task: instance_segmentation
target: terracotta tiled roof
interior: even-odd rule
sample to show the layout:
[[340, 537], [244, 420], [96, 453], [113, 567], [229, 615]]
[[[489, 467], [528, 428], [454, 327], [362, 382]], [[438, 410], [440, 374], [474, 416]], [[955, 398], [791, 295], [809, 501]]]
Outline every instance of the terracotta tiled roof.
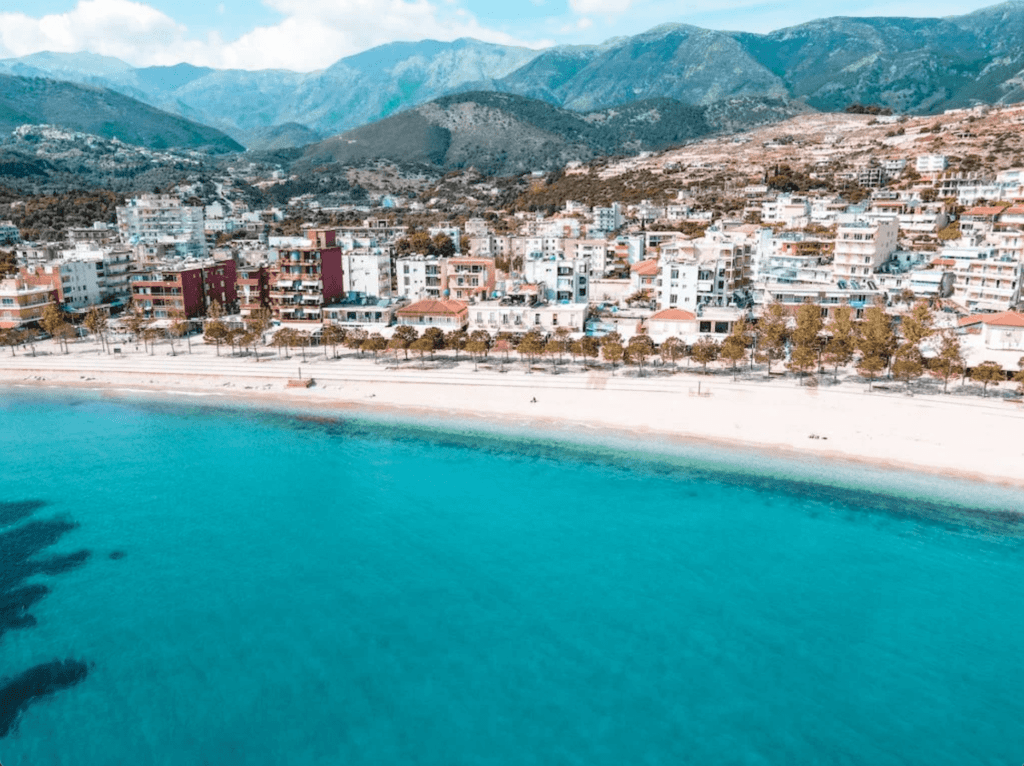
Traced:
[[975, 207], [963, 213], [963, 216], [993, 216], [1001, 214], [1005, 209], [1002, 207]]
[[932, 265], [939, 266], [956, 266], [956, 261], [952, 259], [946, 258], [935, 258], [931, 263]]
[[631, 272], [643, 276], [653, 276], [657, 275], [659, 268], [658, 261], [655, 259], [648, 259], [631, 265]]
[[991, 314], [979, 314], [964, 318], [959, 321], [959, 326], [965, 327], [981, 323], [982, 324], [1003, 327], [1024, 327], [1024, 314], [1010, 311]]
[[1015, 205], [1006, 209], [1005, 212], [1006, 214], [1015, 215], [1024, 215], [1024, 205]]
[[400, 309], [395, 313], [400, 316], [435, 315], [458, 315], [467, 309], [467, 304], [456, 300], [447, 300], [425, 299]]
[[664, 309], [654, 314], [650, 317], [650, 321], [691, 321], [696, 319], [696, 314], [682, 309]]

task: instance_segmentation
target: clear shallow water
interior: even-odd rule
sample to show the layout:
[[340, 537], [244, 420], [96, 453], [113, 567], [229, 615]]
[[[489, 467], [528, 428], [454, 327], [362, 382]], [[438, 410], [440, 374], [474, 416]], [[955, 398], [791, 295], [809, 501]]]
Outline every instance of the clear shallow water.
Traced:
[[[36, 624], [18, 627], [26, 612], [0, 607], [0, 676], [7, 679], [0, 710], [0, 761], [11, 764], [805, 764], [1010, 764], [1024, 762], [1024, 537], [1013, 518], [997, 513], [961, 513], [953, 506], [750, 474], [704, 460], [643, 458], [634, 454], [351, 420], [337, 421], [202, 408], [0, 392], [0, 603], [26, 604]], [[987, 493], [959, 484], [952, 496], [969, 503]], [[51, 560], [48, 573], [31, 571], [38, 560]]]

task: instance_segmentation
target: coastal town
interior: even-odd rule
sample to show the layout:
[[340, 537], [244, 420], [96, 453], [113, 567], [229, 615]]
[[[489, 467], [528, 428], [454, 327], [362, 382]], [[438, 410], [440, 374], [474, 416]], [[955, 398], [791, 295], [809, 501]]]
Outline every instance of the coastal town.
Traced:
[[[955, 111], [915, 126], [886, 115], [804, 118], [804, 126], [819, 147], [843, 142], [837, 135], [813, 136], [810, 129], [883, 129], [893, 148], [858, 168], [830, 173], [787, 164], [785, 125], [775, 127], [763, 151], [775, 163], [720, 187], [654, 188], [658, 198], [593, 204], [566, 198], [556, 210], [550, 191], [610, 187], [622, 173], [668, 174], [682, 163], [693, 174], [724, 168], [696, 161], [748, 135], [590, 167], [575, 162], [561, 173], [520, 178], [545, 205], [526, 210], [467, 204], [450, 190], [464, 180], [451, 173], [429, 196], [377, 194], [370, 204], [326, 208], [313, 194], [292, 198], [286, 206], [254, 210], [230, 191], [231, 179], [217, 185], [218, 198], [203, 206], [201, 185], [187, 183], [126, 198], [113, 220], [66, 228], [60, 241], [33, 241], [12, 221], [0, 223], [3, 280], [0, 284], [0, 339], [12, 353], [36, 353], [48, 337], [64, 352], [90, 334], [111, 355], [139, 347], [174, 354], [176, 345], [203, 343], [251, 356], [343, 348], [373, 357], [448, 356], [531, 365], [540, 360], [580, 360], [586, 369], [655, 366], [675, 370], [683, 360], [704, 372], [788, 374], [814, 386], [826, 370], [847, 371], [862, 382], [939, 380], [944, 390], [961, 378], [981, 394], [1007, 381], [1024, 385], [1024, 318], [1021, 289], [1024, 266], [1024, 167], [984, 168], [975, 155], [899, 153], [909, 128], [937, 150], [936, 124], [960, 136], [997, 114], [1002, 121], [1019, 119], [1021, 109]], [[270, 186], [287, 180], [273, 173], [254, 182]], [[14, 200], [5, 207], [13, 217], [25, 203]], [[471, 191], [486, 197], [486, 183], [476, 180]]]

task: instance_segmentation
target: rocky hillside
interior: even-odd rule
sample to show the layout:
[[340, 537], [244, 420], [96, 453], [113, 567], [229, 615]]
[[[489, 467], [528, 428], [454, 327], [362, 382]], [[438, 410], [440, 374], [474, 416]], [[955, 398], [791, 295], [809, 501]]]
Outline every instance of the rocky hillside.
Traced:
[[240, 151], [244, 148], [219, 131], [182, 118], [107, 89], [54, 80], [0, 75], [0, 134], [8, 133], [23, 124], [46, 124], [107, 138], [116, 138], [124, 142], [153, 149], [191, 149], [212, 152], [227, 152]]
[[[782, 97], [787, 91], [781, 80], [756, 61], [737, 40], [727, 34], [685, 25], [664, 25], [643, 34], [623, 39], [614, 45], [573, 51], [562, 49], [546, 54], [500, 81], [498, 87], [513, 92], [544, 99], [569, 109], [587, 110], [655, 97], [667, 97], [689, 104], [707, 104], [736, 97], [755, 96]], [[583, 66], [572, 66], [571, 52], [576, 54], [575, 62]]]
[[603, 110], [579, 113], [559, 108], [545, 102], [504, 93], [478, 92], [445, 97], [307, 147], [299, 165], [312, 166], [331, 162], [356, 164], [380, 158], [399, 163], [419, 163], [445, 169], [473, 167], [484, 173], [500, 175], [562, 167], [568, 162], [677, 145], [721, 130], [779, 121], [806, 109], [782, 100], [742, 99], [709, 107], [687, 105], [672, 99], [650, 99]]

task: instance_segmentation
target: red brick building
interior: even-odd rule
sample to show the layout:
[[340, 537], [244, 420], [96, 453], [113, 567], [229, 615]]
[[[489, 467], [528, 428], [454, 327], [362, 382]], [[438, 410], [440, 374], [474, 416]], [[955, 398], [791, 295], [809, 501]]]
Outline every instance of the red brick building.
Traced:
[[150, 271], [131, 275], [129, 279], [133, 301], [142, 308], [146, 315], [155, 318], [170, 318], [182, 313], [189, 318], [204, 316], [213, 301], [217, 301], [226, 313], [233, 313], [236, 309], [236, 263], [232, 260], [199, 264], [177, 264], [165, 266]]

